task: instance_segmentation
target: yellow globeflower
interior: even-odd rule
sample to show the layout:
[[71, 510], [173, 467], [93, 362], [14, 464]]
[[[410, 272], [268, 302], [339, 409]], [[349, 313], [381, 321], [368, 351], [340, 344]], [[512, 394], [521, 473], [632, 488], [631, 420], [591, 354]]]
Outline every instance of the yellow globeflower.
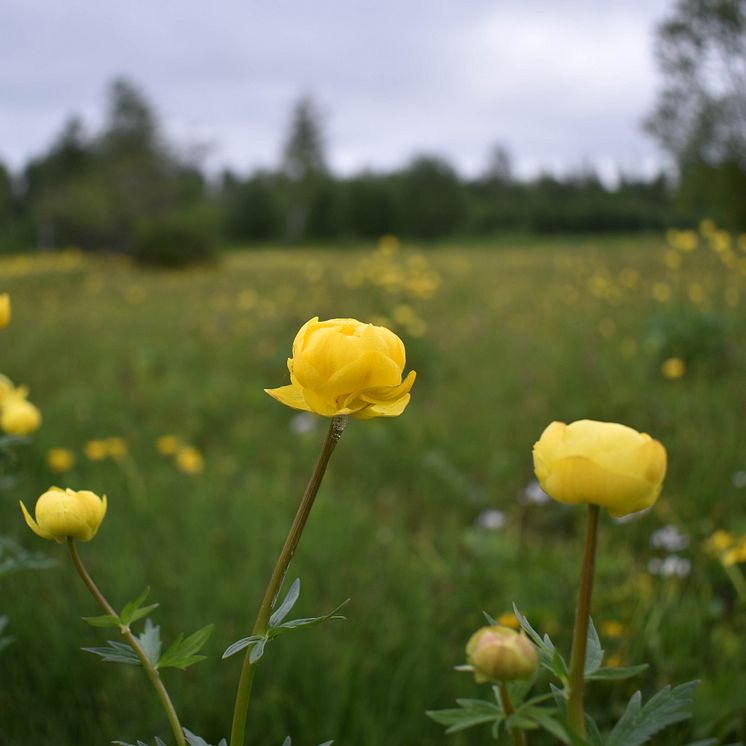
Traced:
[[62, 542], [67, 538], [73, 538], [82, 541], [89, 541], [95, 536], [106, 513], [107, 505], [107, 497], [99, 498], [95, 493], [85, 490], [77, 491], [52, 487], [48, 491], [41, 495], [37, 501], [35, 509], [35, 521], [26, 508], [23, 502], [19, 503], [28, 526], [41, 538]]
[[105, 440], [93, 439], [86, 442], [84, 446], [84, 452], [87, 458], [91, 460], [98, 461], [105, 459], [109, 453], [108, 446]]
[[498, 681], [502, 682], [530, 678], [536, 670], [539, 661], [536, 649], [523, 632], [518, 632], [505, 626], [495, 625], [496, 626], [483, 627], [473, 634], [466, 646], [467, 662], [473, 666], [476, 682]]
[[0, 296], [0, 328], [3, 328], [9, 324], [11, 319], [11, 311], [10, 298], [7, 293], [2, 293]]
[[661, 372], [664, 377], [670, 380], [682, 378], [686, 371], [686, 365], [683, 359], [678, 357], [672, 357], [666, 359], [661, 366]]
[[122, 437], [116, 436], [105, 438], [104, 444], [106, 449], [107, 455], [116, 460], [120, 460], [127, 456], [128, 450], [126, 442]]
[[46, 459], [48, 467], [56, 472], [66, 472], [73, 468], [75, 464], [76, 458], [74, 453], [68, 449], [59, 447], [55, 447], [48, 450]]
[[410, 399], [410, 391], [415, 379], [415, 371], [411, 372], [402, 380], [406, 360], [404, 344], [398, 336], [386, 328], [362, 323], [354, 319], [334, 319], [320, 322], [317, 317], [304, 324], [293, 342], [293, 357], [288, 360], [291, 384], [275, 389], [264, 389], [268, 394], [287, 406], [325, 416], [349, 415], [363, 419], [381, 416], [398, 416], [404, 411]]
[[4, 393], [0, 402], [0, 429], [10, 435], [27, 436], [37, 430], [41, 423], [41, 414], [37, 407], [27, 400], [28, 389], [24, 386], [8, 391], [3, 389]]
[[543, 489], [557, 501], [570, 504], [593, 504], [606, 507], [613, 516], [620, 517], [652, 506], [659, 496], [666, 470], [667, 460], [666, 450], [661, 443], [624, 425], [590, 420], [580, 420], [567, 425], [561, 422], [553, 422], [544, 431], [533, 449], [535, 473]]
[[202, 472], [204, 467], [204, 460], [202, 455], [194, 446], [187, 446], [180, 449], [176, 455], [176, 464], [180, 470], [188, 474], [197, 474]]
[[156, 448], [161, 455], [166, 455], [168, 456], [176, 454], [181, 446], [181, 442], [178, 437], [171, 435], [162, 435], [156, 441]]

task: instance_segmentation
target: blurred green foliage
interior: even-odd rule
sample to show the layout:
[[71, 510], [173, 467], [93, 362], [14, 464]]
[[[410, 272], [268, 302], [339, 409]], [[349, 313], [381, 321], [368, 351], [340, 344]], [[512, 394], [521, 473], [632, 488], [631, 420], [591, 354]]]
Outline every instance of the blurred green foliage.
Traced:
[[[343, 620], [276, 640], [259, 667], [251, 719], [256, 744], [337, 742], [359, 746], [487, 743], [488, 731], [445, 737], [423, 712], [451, 706], [455, 696], [482, 697], [485, 691], [452, 667], [464, 662], [464, 645], [487, 611], [498, 618], [516, 604], [568, 654], [585, 512], [550, 502], [541, 504], [526, 487], [532, 479], [531, 446], [549, 421], [587, 417], [625, 422], [662, 440], [671, 461], [662, 497], [653, 512], [621, 526], [602, 516], [594, 617], [611, 666], [650, 662], [646, 675], [621, 685], [602, 681], [589, 686], [589, 709], [606, 730], [618, 719], [635, 687], [646, 699], [666, 684], [701, 678], [692, 722], [678, 726], [655, 743], [672, 746], [711, 736], [744, 740], [744, 610], [722, 565], [702, 548], [715, 528], [746, 534], [744, 430], [744, 279], [703, 246], [687, 254], [681, 269], [704, 287], [700, 308], [729, 318], [726, 334], [733, 351], [716, 379], [695, 364], [675, 381], [661, 376], [658, 349], [646, 344], [652, 317], [675, 304], [653, 296], [657, 283], [673, 283], [662, 239], [556, 239], [429, 250], [388, 239], [379, 249], [232, 252], [217, 266], [179, 272], [144, 272], [120, 260], [66, 253], [0, 258], [0, 273], [13, 299], [14, 321], [2, 334], [2, 372], [29, 384], [45, 422], [23, 454], [23, 477], [0, 502], [0, 525], [17, 540], [60, 561], [56, 569], [3, 580], [1, 609], [11, 617], [15, 643], [2, 652], [0, 742], [13, 746], [53, 743], [93, 744], [165, 735], [164, 718], [139, 670], [103, 664], [79, 649], [103, 644], [106, 635], [80, 621], [98, 610], [58, 547], [32, 536], [18, 511], [18, 498], [31, 501], [51, 484], [90, 489], [109, 496], [109, 512], [97, 538], [79, 549], [101, 589], [119, 606], [149, 585], [164, 638], [214, 622], [215, 632], [202, 651], [209, 659], [187, 672], [163, 672], [187, 727], [214, 743], [227, 733], [240, 657], [220, 660], [225, 647], [249, 633], [255, 609], [323, 438], [323, 422], [281, 407], [262, 391], [287, 382], [286, 358], [299, 325], [312, 316], [349, 315], [391, 324], [407, 343], [408, 365], [419, 373], [409, 410], [392, 421], [351, 422], [339, 444], [290, 573], [304, 582], [297, 615], [316, 617], [350, 596]], [[157, 451], [156, 440], [167, 433], [200, 449], [205, 469], [182, 470], [179, 459]], [[127, 454], [93, 460], [86, 442], [112, 436], [125, 438]], [[45, 454], [55, 445], [72, 449], [78, 462], [66, 473], [51, 472]], [[650, 542], [653, 532], [668, 524], [687, 536], [675, 552]]]

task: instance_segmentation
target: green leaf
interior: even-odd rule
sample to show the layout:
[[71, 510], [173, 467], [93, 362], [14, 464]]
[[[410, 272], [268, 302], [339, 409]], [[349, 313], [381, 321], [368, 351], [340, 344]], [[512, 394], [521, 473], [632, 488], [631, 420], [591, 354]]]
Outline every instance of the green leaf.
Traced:
[[269, 633], [269, 639], [273, 638], [279, 634], [281, 634], [280, 630], [287, 631], [307, 627], [316, 626], [330, 620], [345, 620], [347, 618], [337, 613], [348, 604], [352, 600], [348, 598], [327, 614], [318, 617], [302, 618], [288, 621], [278, 625], [271, 629]]
[[141, 665], [140, 661], [135, 653], [129, 645], [114, 641], [107, 641], [109, 647], [87, 648], [82, 648], [82, 650], [92, 653], [101, 657], [106, 662], [122, 663], [132, 665]]
[[98, 627], [102, 628], [107, 627], [117, 627], [121, 626], [119, 618], [114, 615], [107, 614], [105, 615], [90, 617], [82, 617], [82, 620], [93, 627]]
[[123, 626], [128, 626], [134, 622], [146, 616], [158, 606], [158, 604], [153, 604], [149, 606], [141, 608], [150, 593], [150, 589], [148, 586], [139, 597], [133, 601], [127, 603], [120, 614], [119, 619]]
[[537, 648], [539, 655], [540, 664], [551, 672], [564, 683], [568, 675], [568, 670], [567, 665], [563, 657], [555, 647], [548, 634], [541, 637], [524, 616], [520, 612], [515, 604], [513, 604], [513, 609], [518, 622], [529, 638], [533, 641]]
[[692, 702], [692, 694], [700, 682], [694, 680], [671, 689], [669, 685], [656, 694], [643, 707], [641, 694], [638, 690], [631, 698], [625, 711], [607, 739], [606, 746], [639, 746], [649, 741], [654, 735], [668, 726], [682, 721], [691, 717], [690, 707]]
[[598, 634], [591, 618], [589, 616], [589, 624], [587, 638], [586, 656], [584, 670], [584, 676], [586, 677], [600, 668], [602, 663], [604, 654]]
[[625, 667], [610, 667], [597, 669], [591, 674], [585, 674], [586, 680], [608, 680], [612, 681], [628, 679], [638, 675], [643, 672], [648, 668], [648, 664], [642, 664], [638, 665]]
[[137, 638], [147, 658], [153, 665], [157, 667], [157, 661], [159, 660], [161, 648], [160, 631], [160, 627], [152, 623], [150, 619], [146, 619], [144, 630]]
[[256, 663], [263, 656], [268, 639], [263, 637], [252, 649], [249, 655], [249, 662], [252, 664]]
[[269, 620], [269, 628], [279, 625], [291, 610], [299, 598], [301, 582], [300, 578], [296, 578], [293, 582], [288, 592], [280, 605], [271, 616]]
[[228, 647], [223, 654], [221, 658], [225, 659], [229, 657], [251, 645], [253, 645], [266, 638], [261, 635], [253, 635], [241, 639], [235, 642]]
[[207, 657], [198, 653], [210, 636], [214, 628], [214, 624], [209, 624], [185, 638], [181, 634], [177, 638], [159, 659], [155, 665], [160, 669], [169, 667], [178, 668], [183, 670], [196, 663], [203, 660]]
[[448, 726], [445, 734], [449, 734], [487, 723], [500, 723], [504, 718], [502, 709], [494, 703], [488, 701], [471, 699], [461, 699], [456, 702], [461, 706], [457, 708], [437, 711], [429, 711], [425, 714], [439, 724]]
[[485, 611], [483, 609], [482, 613], [485, 618], [487, 622], [490, 626], [494, 626], [498, 624], [497, 620]]
[[292, 742], [290, 736], [286, 737], [283, 743], [283, 746], [292, 746]]
[[183, 728], [183, 731], [189, 746], [211, 746], [204, 739], [185, 728]]

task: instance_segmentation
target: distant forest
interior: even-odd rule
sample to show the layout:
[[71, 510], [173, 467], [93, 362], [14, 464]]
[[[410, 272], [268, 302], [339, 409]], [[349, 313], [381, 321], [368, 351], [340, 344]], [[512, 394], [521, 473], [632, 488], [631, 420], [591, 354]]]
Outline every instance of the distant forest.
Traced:
[[193, 250], [194, 258], [206, 258], [217, 244], [290, 243], [371, 239], [387, 234], [427, 241], [451, 237], [483, 237], [503, 232], [568, 233], [647, 231], [694, 223], [706, 215], [734, 228], [746, 223], [746, 182], [742, 168], [730, 162], [711, 164], [701, 162], [676, 179], [662, 173], [653, 179], [623, 178], [611, 189], [590, 168], [562, 177], [547, 174], [527, 181], [515, 178], [508, 151], [496, 145], [479, 177], [466, 179], [444, 158], [435, 154], [420, 154], [393, 172], [364, 171], [345, 178], [333, 173], [328, 164], [325, 136], [317, 107], [310, 98], [302, 98], [294, 105], [276, 168], [242, 175], [230, 170], [208, 179], [196, 158], [179, 152], [170, 144], [150, 102], [132, 82], [117, 79], [109, 88], [106, 117], [99, 132], [89, 132], [78, 117], [68, 121], [49, 149], [14, 174], [0, 163], [0, 250], [13, 251], [30, 248], [54, 249], [73, 246], [92, 251], [113, 251], [147, 255], [165, 246], [161, 263], [180, 263], [177, 255]]

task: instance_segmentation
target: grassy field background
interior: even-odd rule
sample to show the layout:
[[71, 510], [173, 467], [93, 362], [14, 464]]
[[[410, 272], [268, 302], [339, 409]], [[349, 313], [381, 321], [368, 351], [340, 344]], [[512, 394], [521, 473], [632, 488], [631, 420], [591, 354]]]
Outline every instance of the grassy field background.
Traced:
[[[285, 362], [297, 327], [311, 317], [351, 316], [393, 326], [407, 344], [408, 366], [419, 373], [409, 409], [396, 420], [351, 421], [339, 445], [290, 573], [304, 581], [298, 614], [324, 613], [349, 596], [348, 619], [282, 638], [271, 645], [260, 667], [250, 717], [253, 744], [279, 745], [288, 733], [299, 746], [325, 741], [360, 746], [488, 743], [490, 734], [479, 729], [449, 738], [422, 713], [481, 692], [468, 675], [454, 671], [470, 633], [482, 623], [481, 609], [500, 616], [515, 603], [568, 651], [585, 512], [555, 504], [526, 504], [518, 498], [532, 479], [531, 447], [549, 421], [588, 418], [621, 421], [658, 437], [668, 447], [670, 467], [662, 498], [651, 514], [620, 526], [603, 516], [594, 613], [605, 647], [617, 666], [648, 661], [652, 667], [641, 679], [621, 684], [598, 683], [589, 691], [590, 709], [609, 726], [637, 686], [648, 696], [665, 683], [701, 678], [694, 719], [655, 743], [680, 745], [699, 736], [746, 737], [744, 609], [724, 568], [702, 545], [717, 528], [746, 533], [746, 364], [746, 284], [742, 259], [728, 267], [702, 236], [697, 251], [678, 251], [653, 238], [554, 239], [423, 249], [390, 241], [342, 250], [253, 250], [228, 253], [218, 267], [174, 273], [141, 271], [120, 260], [86, 258], [74, 252], [0, 258], [0, 289], [12, 294], [14, 321], [0, 336], [0, 370], [18, 383], [27, 383], [45, 421], [22, 455], [22, 479], [1, 496], [0, 531], [57, 560], [54, 568], [12, 576], [2, 584], [0, 603], [17, 641], [0, 656], [0, 743], [10, 746], [89, 745], [169, 734], [141, 670], [102, 663], [79, 648], [103, 643], [107, 632], [86, 627], [79, 617], [98, 613], [60, 547], [40, 541], [23, 525], [17, 499], [31, 503], [51, 484], [91, 489], [109, 496], [109, 513], [97, 538], [80, 552], [116, 607], [149, 586], [165, 641], [215, 621], [206, 661], [186, 672], [164, 673], [186, 726], [214, 742], [228, 733], [240, 657], [221, 662], [222, 651], [247, 630], [324, 434], [325, 422], [286, 410], [262, 391], [288, 382]], [[667, 576], [649, 571], [669, 554], [649, 541], [653, 531], [672, 524], [689, 539], [675, 555], [691, 564], [689, 574]], [[162, 435], [174, 435], [198, 449], [205, 466], [189, 474], [154, 445]], [[95, 461], [84, 454], [87, 442], [108, 437], [124, 438], [127, 454]], [[71, 448], [78, 460], [68, 473], [54, 473], [45, 461], [51, 447]], [[660, 365], [671, 356], [685, 359], [685, 375], [666, 379]], [[503, 511], [505, 526], [488, 528], [478, 518], [486, 509]]]

